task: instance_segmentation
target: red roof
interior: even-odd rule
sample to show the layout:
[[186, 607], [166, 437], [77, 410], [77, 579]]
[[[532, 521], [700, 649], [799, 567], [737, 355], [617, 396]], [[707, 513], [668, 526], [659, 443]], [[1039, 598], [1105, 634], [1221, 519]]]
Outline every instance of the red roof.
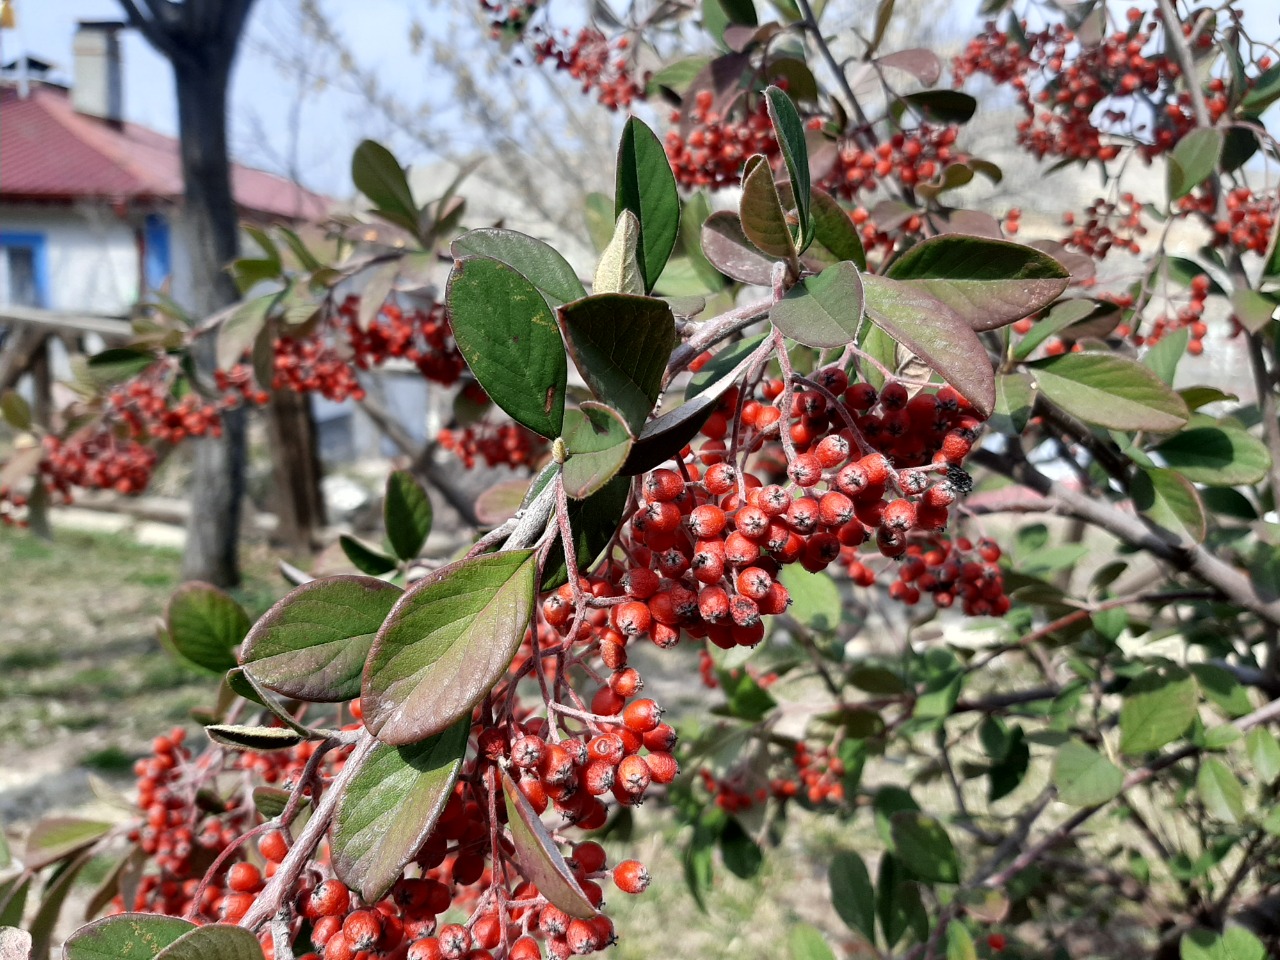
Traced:
[[[14, 86], [0, 86], [0, 199], [11, 201], [63, 201], [93, 199], [109, 202], [181, 201], [183, 190], [178, 140], [129, 122], [117, 124], [76, 112], [65, 89], [33, 82], [25, 99]], [[328, 198], [303, 190], [285, 178], [233, 163], [232, 176], [234, 195], [243, 212], [297, 220], [320, 220], [332, 206]]]

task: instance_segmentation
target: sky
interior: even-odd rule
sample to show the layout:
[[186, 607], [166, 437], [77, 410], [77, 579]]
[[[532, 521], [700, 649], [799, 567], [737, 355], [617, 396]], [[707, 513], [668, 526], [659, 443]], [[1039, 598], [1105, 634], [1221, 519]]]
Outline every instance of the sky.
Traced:
[[[285, 75], [266, 48], [295, 29], [289, 14], [292, 0], [257, 0], [233, 75], [230, 108], [231, 145], [237, 160], [277, 172], [286, 172], [290, 141], [288, 117], [294, 102], [294, 78]], [[310, 94], [302, 103], [298, 155], [302, 181], [306, 186], [339, 198], [350, 195], [349, 157], [359, 139], [376, 133], [368, 116], [362, 117], [357, 96], [331, 88]], [[362, 0], [358, 3], [325, 3], [335, 26], [363, 64], [377, 64], [381, 75], [415, 85], [426, 61], [411, 53], [408, 38], [414, 4], [405, 0]], [[124, 19], [117, 0], [15, 0], [17, 30], [3, 31], [3, 55], [5, 62], [24, 51], [55, 63], [66, 77], [71, 76], [73, 35], [78, 20]], [[171, 68], [134, 30], [123, 32], [125, 118], [175, 136], [177, 131], [176, 106]]]
[[[232, 80], [230, 119], [231, 147], [236, 160], [280, 173], [288, 173], [290, 113], [296, 106], [296, 77], [281, 72], [279, 58], [269, 51], [288, 47], [298, 31], [290, 13], [297, 0], [257, 0]], [[410, 38], [415, 12], [423, 16], [432, 32], [452, 30], [442, 0], [320, 0], [334, 26], [362, 65], [374, 65], [384, 86], [416, 103], [433, 88], [427, 59], [412, 52]], [[329, 87], [302, 97], [297, 142], [297, 165], [303, 185], [340, 199], [350, 195], [349, 158], [356, 143], [364, 137], [385, 138], [388, 134], [355, 93]], [[24, 51], [55, 62], [66, 76], [71, 74], [73, 33], [79, 19], [122, 19], [118, 0], [14, 0], [18, 29], [2, 32], [4, 61]], [[125, 118], [176, 135], [176, 109], [171, 71], [166, 61], [133, 30], [122, 33], [125, 74]], [[1255, 36], [1280, 36], [1280, 13], [1275, 0], [1242, 0], [1240, 5]]]

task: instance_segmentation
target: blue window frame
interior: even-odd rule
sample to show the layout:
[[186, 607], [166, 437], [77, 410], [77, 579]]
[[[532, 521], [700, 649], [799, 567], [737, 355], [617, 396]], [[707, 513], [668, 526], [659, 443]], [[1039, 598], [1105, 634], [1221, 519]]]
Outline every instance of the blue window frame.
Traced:
[[50, 282], [46, 239], [44, 234], [0, 231], [0, 255], [6, 259], [9, 276], [9, 298], [11, 303], [42, 308], [50, 307]]
[[159, 290], [171, 274], [170, 226], [163, 214], [153, 213], [146, 216], [144, 226], [144, 255], [143, 276], [147, 291]]

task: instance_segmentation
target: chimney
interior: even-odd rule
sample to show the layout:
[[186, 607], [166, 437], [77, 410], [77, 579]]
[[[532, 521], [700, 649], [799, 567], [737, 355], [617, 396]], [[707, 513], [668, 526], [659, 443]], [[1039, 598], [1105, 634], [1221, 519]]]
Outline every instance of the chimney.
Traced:
[[78, 112], [117, 123], [123, 121], [123, 84], [119, 32], [126, 25], [117, 21], [79, 21], [73, 44], [74, 60], [72, 103]]

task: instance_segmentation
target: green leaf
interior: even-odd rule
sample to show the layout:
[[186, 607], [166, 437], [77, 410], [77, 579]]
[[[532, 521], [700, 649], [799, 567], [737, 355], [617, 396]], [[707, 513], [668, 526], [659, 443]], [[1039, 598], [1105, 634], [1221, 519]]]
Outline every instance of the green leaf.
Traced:
[[632, 448], [633, 440], [626, 424], [618, 412], [602, 404], [587, 400], [580, 407], [566, 412], [563, 438], [569, 455], [561, 474], [567, 495], [575, 499], [583, 499], [597, 492], [619, 472]]
[[804, 250], [814, 238], [814, 228], [810, 217], [811, 199], [811, 187], [808, 155], [804, 125], [790, 97], [776, 86], [769, 86], [765, 91], [768, 113], [788, 171], [798, 222], [797, 250]]
[[721, 274], [703, 253], [701, 239], [702, 228], [711, 214], [710, 202], [705, 191], [699, 191], [688, 198], [682, 207], [680, 234], [682, 247], [694, 272], [707, 290], [720, 290], [725, 284]]
[[263, 960], [263, 952], [255, 934], [244, 928], [227, 924], [218, 923], [197, 927], [180, 937], [156, 955], [155, 960]]
[[1050, 310], [1047, 316], [1035, 323], [1030, 331], [1021, 337], [1014, 346], [1012, 353], [1015, 359], [1024, 360], [1041, 344], [1052, 336], [1061, 333], [1065, 339], [1071, 339], [1078, 323], [1083, 330], [1093, 326], [1095, 318], [1111, 314], [1120, 315], [1114, 304], [1086, 299], [1072, 299], [1057, 303]]
[[686, 402], [718, 384], [723, 384], [731, 371], [743, 369], [742, 365], [763, 343], [768, 334], [759, 334], [725, 346], [712, 356], [700, 370], [691, 377], [686, 388]]
[[69, 936], [64, 945], [63, 960], [152, 960], [163, 949], [197, 926], [193, 923], [183, 919], [154, 914], [122, 913], [97, 920], [79, 928]]
[[449, 278], [446, 296], [455, 340], [474, 375], [495, 403], [516, 420], [542, 436], [553, 438], [561, 433], [568, 363], [553, 314], [538, 289], [512, 267], [491, 258], [471, 257], [456, 261]]
[[757, 875], [763, 863], [763, 854], [759, 844], [748, 835], [736, 818], [730, 817], [719, 837], [722, 860], [727, 869], [736, 876], [743, 879], [749, 879]]
[[287, 697], [312, 702], [341, 702], [360, 696], [361, 674], [375, 635], [403, 592], [399, 587], [370, 577], [343, 575], [314, 580], [299, 586], [274, 605], [252, 628], [242, 648], [241, 663], [258, 683]]
[[103, 349], [86, 360], [86, 375], [94, 386], [106, 387], [130, 378], [156, 363], [156, 356], [150, 352], [127, 347]]
[[1254, 727], [1246, 736], [1246, 750], [1255, 773], [1261, 783], [1270, 784], [1280, 777], [1280, 744], [1273, 733], [1265, 727]]
[[1203, 505], [1195, 488], [1185, 477], [1173, 470], [1157, 468], [1147, 468], [1136, 471], [1131, 482], [1131, 493], [1135, 507], [1152, 523], [1180, 539], [1186, 539], [1196, 543], [1202, 542], [1208, 528]]
[[977, 960], [977, 953], [973, 939], [961, 920], [951, 920], [947, 926], [946, 933], [947, 945], [946, 960]]
[[790, 594], [793, 603], [786, 613], [810, 629], [824, 633], [832, 633], [839, 627], [843, 609], [843, 603], [836, 584], [831, 575], [824, 572], [811, 573], [795, 563], [783, 567], [778, 577]]
[[925, 939], [928, 931], [928, 917], [922, 902], [918, 885], [908, 879], [905, 867], [897, 857], [887, 854], [881, 857], [876, 884], [878, 918], [887, 947], [892, 950], [908, 930], [912, 931], [919, 940]]
[[1178, 365], [1185, 353], [1190, 333], [1185, 327], [1162, 337], [1157, 344], [1148, 350], [1142, 357], [1142, 362], [1155, 373], [1164, 382], [1172, 387]]
[[1252, 333], [1259, 333], [1272, 323], [1277, 308], [1274, 300], [1256, 291], [1241, 286], [1232, 292], [1231, 299], [1233, 313], [1243, 326]]
[[63, 906], [77, 877], [92, 858], [92, 854], [86, 851], [54, 873], [50, 878], [43, 891], [43, 897], [28, 928], [32, 938], [31, 960], [46, 960], [54, 937], [54, 932]]
[[374, 903], [384, 896], [429, 837], [451, 794], [466, 751], [470, 724], [470, 711], [440, 733], [415, 743], [398, 746], [377, 743], [366, 756], [339, 801], [331, 831], [332, 864], [340, 880], [359, 893], [367, 903]]
[[238, 665], [234, 648], [245, 638], [250, 626], [250, 619], [240, 605], [222, 590], [203, 582], [190, 582], [179, 587], [171, 597], [167, 608], [166, 621], [168, 637], [177, 653], [185, 659], [208, 670], [222, 673]]
[[[630, 491], [630, 477], [618, 476], [609, 481], [602, 489], [584, 500], [569, 500], [568, 507], [570, 526], [573, 533], [575, 553], [580, 569], [590, 569], [603, 550], [607, 547], [620, 524]], [[557, 539], [549, 552], [539, 590], [545, 592], [568, 581], [563, 551]]]
[[[906, 688], [900, 676], [893, 671], [883, 667], [867, 666], [860, 666], [850, 672], [848, 682], [856, 688], [871, 693], [891, 696], [895, 696], [904, 692]], [[784, 574], [788, 568], [784, 568]]]
[[1197, 778], [1197, 791], [1207, 812], [1220, 821], [1231, 824], [1238, 824], [1245, 816], [1243, 788], [1233, 772], [1220, 760], [1215, 757], [1202, 758]]
[[32, 426], [32, 414], [30, 406], [24, 398], [13, 389], [9, 389], [0, 394], [0, 416], [13, 428], [20, 431], [30, 430]]
[[592, 918], [598, 913], [585, 894], [545, 826], [527, 799], [506, 771], [501, 776], [509, 825], [515, 850], [514, 857], [522, 875], [535, 886], [546, 899], [571, 917]]
[[625, 210], [631, 210], [640, 223], [639, 260], [646, 290], [652, 289], [673, 250], [679, 226], [680, 206], [676, 183], [662, 143], [649, 127], [632, 115], [625, 124], [618, 150], [614, 220]]
[[364, 673], [361, 699], [366, 727], [385, 743], [403, 745], [437, 734], [471, 712], [506, 669], [523, 638], [532, 615], [536, 566], [531, 550], [504, 552], [461, 560], [434, 571], [411, 587], [393, 608], [374, 641]]
[[789, 258], [795, 254], [795, 245], [769, 163], [761, 154], [748, 159], [744, 169], [739, 210], [740, 221], [744, 234], [758, 250], [776, 259]]
[[585, 298], [559, 308], [558, 313], [575, 364], [597, 399], [622, 414], [633, 436], [639, 434], [659, 395], [666, 364], [677, 341], [673, 316], [669, 305], [660, 300], [619, 294], [606, 294]]
[[1198, 702], [1198, 693], [1195, 681], [1186, 670], [1175, 665], [1167, 664], [1147, 669], [1126, 688], [1120, 715], [1121, 738], [1119, 747], [1122, 753], [1136, 755], [1155, 750], [1181, 736], [1195, 718]]
[[1039, 250], [1020, 244], [984, 237], [944, 234], [921, 242], [894, 261], [887, 271], [887, 276], [921, 288], [949, 307], [977, 331], [994, 329], [1028, 316], [1053, 302], [1065, 290], [1071, 276], [1059, 262]]
[[453, 241], [451, 248], [454, 258], [459, 260], [469, 255], [477, 255], [502, 262], [514, 269], [537, 288], [552, 307], [586, 296], [586, 290], [571, 266], [558, 251], [545, 242], [515, 231], [501, 228], [484, 228], [470, 231]]
[[1117, 430], [1170, 432], [1184, 425], [1189, 417], [1185, 402], [1151, 370], [1137, 362], [1120, 356], [1084, 353], [1070, 353], [1029, 364], [1030, 370], [1039, 388], [1047, 398], [1070, 414], [1088, 423]]
[[1218, 127], [1194, 129], [1180, 140], [1169, 155], [1167, 166], [1167, 186], [1170, 203], [1185, 196], [1208, 177], [1217, 167], [1223, 148], [1223, 133]]
[[1034, 404], [1035, 395], [1034, 386], [1031, 379], [1026, 373], [997, 374], [996, 381], [996, 399], [990, 423], [991, 429], [997, 433], [1009, 435], [1020, 435], [1025, 428], [1030, 418]]
[[860, 234], [848, 214], [828, 192], [815, 187], [812, 192], [812, 206], [811, 213], [817, 242], [834, 256], [835, 261], [851, 261], [861, 270], [866, 270], [866, 256]]
[[734, 280], [755, 285], [766, 286], [771, 285], [774, 260], [761, 253], [747, 237], [738, 214], [727, 211], [720, 211], [710, 215], [704, 222], [701, 232], [701, 244], [704, 255], [717, 270]]
[[806, 922], [792, 925], [788, 934], [788, 948], [790, 960], [835, 960], [835, 954], [827, 943], [821, 931]]
[[872, 322], [925, 363], [971, 403], [980, 414], [990, 414], [995, 403], [995, 378], [991, 362], [983, 345], [967, 322], [939, 300], [923, 290], [890, 278], [866, 274], [863, 278], [866, 311]]
[[935, 89], [908, 94], [900, 98], [923, 115], [926, 119], [946, 123], [964, 123], [971, 119], [977, 107], [977, 100], [973, 97], [955, 90]]
[[410, 561], [417, 558], [432, 527], [433, 513], [431, 502], [424, 488], [407, 469], [390, 472], [386, 483], [384, 501], [384, 523], [388, 539], [395, 554], [403, 561]]
[[0, 883], [0, 926], [15, 926], [22, 923], [28, 896], [33, 877], [26, 874], [20, 874]]
[[290, 749], [303, 742], [305, 738], [290, 728], [252, 725], [239, 725], [211, 724], [204, 727], [206, 734], [212, 742], [236, 750], [259, 752]]
[[960, 879], [959, 863], [951, 839], [937, 819], [921, 812], [905, 810], [893, 814], [891, 818], [891, 832], [896, 857], [914, 874], [924, 880], [932, 882], [958, 883]]
[[341, 549], [349, 561], [358, 569], [371, 576], [379, 576], [397, 569], [397, 560], [371, 548], [346, 534], [342, 534], [339, 538]]
[[32, 828], [27, 838], [23, 866], [30, 871], [37, 871], [49, 865], [68, 858], [97, 842], [111, 829], [112, 824], [69, 817], [50, 817], [41, 820]]
[[256, 810], [265, 819], [273, 819], [281, 815], [285, 810], [292, 795], [289, 790], [267, 786], [257, 786], [252, 789], [252, 799]]
[[377, 210], [385, 219], [404, 227], [416, 235], [419, 229], [417, 208], [404, 171], [392, 153], [380, 144], [370, 140], [363, 140], [356, 149], [352, 161], [352, 179], [357, 189], [372, 202]]
[[1231, 926], [1221, 934], [1207, 929], [1197, 929], [1184, 934], [1180, 942], [1180, 960], [1265, 960], [1268, 952], [1262, 942], [1248, 930], [1240, 926]]
[[613, 236], [601, 256], [593, 279], [593, 293], [619, 293], [641, 295], [645, 294], [645, 286], [638, 259], [639, 221], [631, 211], [625, 210], [619, 215]]
[[645, 91], [650, 95], [654, 95], [660, 88], [665, 87], [682, 97], [691, 83], [711, 62], [710, 56], [693, 56], [683, 58], [667, 64], [649, 76]]
[[804, 279], [791, 288], [781, 300], [775, 303], [770, 313], [770, 320], [783, 334], [805, 345], [820, 348], [843, 347], [854, 341], [863, 315], [863, 282], [857, 266], [847, 261], [829, 267], [816, 276]]
[[603, 251], [614, 234], [616, 219], [613, 212], [613, 201], [603, 193], [593, 192], [587, 195], [584, 202], [584, 213], [588, 234], [594, 248], [598, 251]]
[[856, 852], [839, 850], [833, 858], [828, 874], [833, 906], [840, 917], [851, 929], [861, 932], [868, 942], [875, 943], [875, 900], [873, 887], [864, 862]]
[[1059, 801], [1075, 806], [1092, 806], [1104, 804], [1119, 794], [1124, 780], [1123, 771], [1095, 749], [1078, 740], [1071, 740], [1061, 747], [1055, 757], [1052, 772], [1052, 781], [1057, 790]]
[[1213, 663], [1201, 662], [1188, 665], [1194, 676], [1202, 694], [1218, 706], [1231, 718], [1239, 718], [1254, 710], [1247, 690], [1230, 671]]

